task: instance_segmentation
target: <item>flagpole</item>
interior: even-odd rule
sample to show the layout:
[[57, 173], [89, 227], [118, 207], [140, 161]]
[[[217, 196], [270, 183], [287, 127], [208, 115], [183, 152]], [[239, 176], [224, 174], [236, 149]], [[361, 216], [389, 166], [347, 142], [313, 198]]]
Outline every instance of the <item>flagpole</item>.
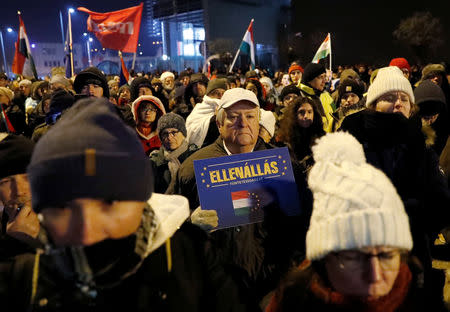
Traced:
[[330, 68], [330, 72], [332, 72], [332, 50], [331, 46], [332, 48], [331, 43], [331, 35], [332, 34], [328, 33], [329, 38], [330, 54], [330, 62], [329, 66]]
[[73, 55], [72, 46], [73, 48], [72, 39], [72, 32], [71, 25], [72, 27], [71, 20], [71, 14], [69, 9], [68, 16], [68, 20], [69, 38], [69, 47], [70, 51], [69, 51], [71, 66], [71, 77], [67, 77], [69, 78], [73, 77], [74, 73], [74, 66]]
[[[238, 56], [240, 51], [241, 44], [240, 46], [239, 44], [239, 47], [237, 51], [233, 61], [230, 67], [229, 73], [231, 73]], [[248, 30], [248, 26], [241, 41], [241, 43], [242, 45], [242, 41], [243, 41]], [[252, 19], [249, 25], [249, 26], [253, 23], [254, 19]]]

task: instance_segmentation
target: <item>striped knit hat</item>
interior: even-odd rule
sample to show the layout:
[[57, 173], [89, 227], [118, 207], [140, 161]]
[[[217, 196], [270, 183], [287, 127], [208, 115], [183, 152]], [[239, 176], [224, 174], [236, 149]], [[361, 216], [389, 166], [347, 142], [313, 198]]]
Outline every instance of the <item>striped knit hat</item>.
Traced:
[[411, 101], [413, 104], [415, 100], [411, 84], [403, 75], [402, 71], [398, 67], [394, 66], [380, 68], [376, 77], [376, 78], [370, 86], [368, 90], [367, 96], [366, 107], [370, 107], [379, 97], [389, 92], [394, 91], [401, 91], [407, 93]]

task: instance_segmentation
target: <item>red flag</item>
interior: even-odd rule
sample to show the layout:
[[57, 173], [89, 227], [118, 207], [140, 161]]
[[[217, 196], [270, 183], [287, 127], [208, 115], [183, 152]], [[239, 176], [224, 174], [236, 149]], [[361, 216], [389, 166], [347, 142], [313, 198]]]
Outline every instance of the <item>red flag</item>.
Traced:
[[101, 43], [102, 47], [105, 48], [131, 53], [135, 53], [137, 48], [143, 7], [143, 3], [139, 4], [141, 5], [121, 10], [104, 13], [93, 12], [83, 7], [79, 7], [78, 10], [88, 13], [89, 17], [87, 21], [87, 27], [88, 31], [93, 32], [97, 38]]
[[[19, 32], [17, 40], [15, 44], [15, 52], [13, 61], [12, 66], [12, 72], [20, 75], [25, 74], [31, 76], [37, 77], [37, 75], [33, 59], [31, 55], [30, 46], [28, 38], [23, 21], [19, 12]], [[27, 60], [29, 61], [25, 67], [25, 65]]]
[[120, 84], [121, 86], [125, 84], [129, 84], [129, 73], [124, 62], [121, 52], [119, 55], [121, 62], [120, 80]]

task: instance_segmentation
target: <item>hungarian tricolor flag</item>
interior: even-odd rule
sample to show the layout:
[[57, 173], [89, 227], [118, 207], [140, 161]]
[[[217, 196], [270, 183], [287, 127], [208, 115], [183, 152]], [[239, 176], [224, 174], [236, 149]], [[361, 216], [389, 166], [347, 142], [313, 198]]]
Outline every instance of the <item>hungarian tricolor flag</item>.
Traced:
[[143, 7], [143, 2], [138, 6], [132, 7], [117, 11], [101, 13], [91, 11], [83, 7], [79, 7], [78, 10], [89, 14], [87, 22], [87, 27], [88, 31], [93, 32], [104, 48], [131, 53], [135, 53], [137, 48]]
[[322, 59], [326, 57], [331, 54], [331, 37], [329, 32], [327, 36], [317, 51], [312, 61], [314, 63], [318, 63], [320, 59]]
[[27, 76], [34, 76], [37, 80], [37, 74], [34, 62], [31, 53], [30, 46], [28, 38], [23, 21], [19, 13], [19, 32], [17, 41], [15, 44], [15, 51], [14, 58], [12, 66], [12, 72], [16, 74]]
[[252, 19], [245, 34], [244, 35], [243, 40], [240, 47], [240, 51], [247, 54], [248, 55], [250, 55], [251, 63], [251, 68], [255, 70], [255, 52], [254, 47], [253, 26], [253, 22], [254, 20]]
[[254, 206], [251, 194], [246, 190], [241, 191], [233, 192], [231, 194], [234, 213], [237, 216], [242, 216], [250, 214], [251, 210]]
[[129, 73], [126, 67], [124, 60], [123, 61], [122, 53], [119, 53], [120, 60], [121, 62], [120, 79], [120, 86], [127, 84], [129, 84]]

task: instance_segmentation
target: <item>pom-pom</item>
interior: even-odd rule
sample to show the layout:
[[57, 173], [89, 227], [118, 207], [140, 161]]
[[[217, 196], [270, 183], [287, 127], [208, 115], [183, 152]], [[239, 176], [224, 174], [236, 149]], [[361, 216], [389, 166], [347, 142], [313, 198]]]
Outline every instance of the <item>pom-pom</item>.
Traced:
[[362, 145], [350, 134], [346, 132], [338, 132], [334, 133], [329, 133], [317, 140], [315, 145], [312, 148], [314, 160], [317, 162], [331, 162], [339, 165], [346, 161], [351, 162], [357, 165], [360, 165], [366, 162], [364, 151]]

